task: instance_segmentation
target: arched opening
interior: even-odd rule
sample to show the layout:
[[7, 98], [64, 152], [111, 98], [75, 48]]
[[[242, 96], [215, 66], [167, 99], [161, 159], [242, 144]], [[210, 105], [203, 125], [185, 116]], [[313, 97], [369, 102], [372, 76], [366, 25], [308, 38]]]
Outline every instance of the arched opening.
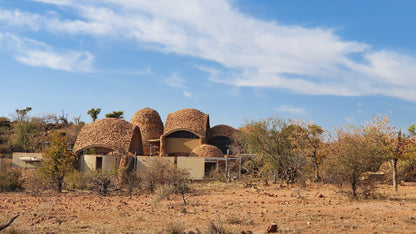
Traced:
[[170, 133], [166, 137], [167, 152], [168, 156], [189, 156], [190, 152], [195, 148], [200, 145], [200, 137], [199, 137], [195, 134], [189, 131], [184, 130], [181, 130]]
[[217, 147], [221, 150], [223, 154], [227, 154], [227, 150], [230, 150], [229, 154], [230, 153], [231, 155], [231, 151], [230, 147], [232, 143], [232, 141], [230, 138], [223, 136], [218, 136], [213, 138], [208, 141], [208, 144], [213, 145]]

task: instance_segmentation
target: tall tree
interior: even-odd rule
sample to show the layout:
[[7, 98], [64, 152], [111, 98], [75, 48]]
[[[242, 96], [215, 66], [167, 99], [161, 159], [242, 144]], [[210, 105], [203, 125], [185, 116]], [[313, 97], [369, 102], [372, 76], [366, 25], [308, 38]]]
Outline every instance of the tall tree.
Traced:
[[255, 153], [258, 160], [263, 163], [263, 168], [268, 168], [272, 171], [274, 175], [279, 177], [288, 185], [295, 182], [298, 178], [302, 169], [305, 164], [305, 160], [302, 153], [298, 149], [297, 144], [293, 143], [297, 137], [299, 126], [293, 125], [289, 125], [287, 121], [276, 117], [272, 118], [255, 121], [251, 121], [247, 122], [238, 140], [240, 144], [246, 147], [249, 152]]
[[94, 123], [95, 121], [98, 117], [99, 113], [100, 115], [101, 110], [100, 108], [96, 108], [96, 109], [93, 108], [91, 109], [86, 113], [89, 115], [90, 115], [93, 121]]
[[14, 119], [18, 121], [19, 122], [28, 121], [29, 119], [29, 114], [28, 114], [32, 109], [31, 107], [27, 107], [24, 109], [16, 109]]
[[[390, 120], [388, 116], [375, 116], [375, 118], [367, 129], [368, 132], [372, 132], [372, 135], [376, 137], [375, 139], [379, 140], [384, 148], [385, 159], [391, 161], [392, 171], [392, 176], [393, 188], [398, 192], [398, 174], [397, 165], [401, 159], [403, 160], [410, 156], [410, 155], [413, 150], [411, 146], [413, 145], [413, 139], [412, 139], [401, 132], [401, 130], [397, 131], [394, 127], [390, 126]], [[412, 131], [412, 126], [410, 126], [408, 130]]]
[[114, 111], [111, 113], [109, 113], [104, 116], [107, 118], [116, 118], [123, 119], [123, 116], [124, 112], [122, 111]]
[[383, 160], [384, 150], [377, 141], [362, 128], [355, 128], [353, 125], [346, 128], [338, 128], [336, 131], [336, 140], [331, 142], [330, 146], [331, 150], [326, 160], [328, 179], [335, 184], [341, 184], [348, 183], [351, 189], [351, 194], [354, 199], [358, 199], [358, 188], [364, 184], [361, 178], [366, 172], [373, 171], [377, 171]]
[[312, 159], [312, 163], [314, 166], [315, 172], [315, 176], [314, 181], [317, 182], [321, 181], [320, 170], [320, 166], [322, 162], [325, 155], [324, 154], [322, 150], [322, 149], [324, 145], [323, 140], [323, 136], [324, 130], [318, 125], [312, 124], [307, 126], [306, 136], [307, 144], [306, 146], [308, 150], [307, 151], [307, 156], [311, 158]]
[[57, 132], [54, 132], [51, 137], [51, 141], [50, 146], [43, 154], [43, 158], [44, 160], [42, 165], [39, 169], [42, 174], [49, 180], [54, 188], [57, 192], [61, 192], [64, 178], [67, 172], [71, 171], [73, 168], [73, 164], [76, 160], [76, 155], [72, 151], [68, 151], [64, 136], [63, 136]]

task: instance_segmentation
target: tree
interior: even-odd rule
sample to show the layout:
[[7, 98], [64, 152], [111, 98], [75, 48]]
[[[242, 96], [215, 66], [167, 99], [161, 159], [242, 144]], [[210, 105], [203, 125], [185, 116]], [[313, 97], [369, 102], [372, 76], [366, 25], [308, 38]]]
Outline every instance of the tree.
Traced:
[[123, 119], [123, 113], [125, 112], [121, 111], [114, 111], [111, 113], [109, 113], [104, 116], [107, 118], [116, 118]]
[[345, 129], [341, 128], [336, 129], [337, 140], [330, 143], [331, 150], [327, 160], [327, 173], [330, 178], [330, 182], [338, 184], [348, 183], [351, 189], [351, 194], [354, 199], [358, 199], [358, 188], [364, 184], [361, 178], [366, 172], [373, 171], [377, 171], [383, 159], [383, 150], [380, 146], [379, 142], [375, 141], [374, 137], [370, 136], [362, 129], [358, 129], [351, 126]]
[[416, 136], [416, 128], [415, 124], [411, 124], [408, 128], [407, 131], [408, 129], [409, 134], [414, 136], [415, 134]]
[[296, 125], [289, 125], [286, 120], [280, 119], [275, 117], [275, 118], [264, 119], [256, 121], [248, 121], [241, 132], [240, 136], [238, 138], [239, 144], [246, 147], [248, 152], [254, 153], [260, 159], [256, 160], [263, 163], [262, 168], [271, 170], [275, 176], [277, 176], [283, 180], [288, 185], [295, 182], [300, 175], [301, 171], [305, 164], [305, 158], [295, 142], [297, 140], [300, 127]]
[[315, 171], [315, 175], [314, 182], [318, 182], [321, 181], [321, 177], [319, 172], [320, 166], [323, 160], [324, 155], [322, 151], [323, 145], [323, 139], [322, 139], [324, 131], [319, 125], [312, 124], [307, 126], [308, 130], [307, 129], [306, 135], [308, 151], [308, 157], [310, 157], [314, 166]]
[[19, 122], [27, 121], [29, 120], [29, 116], [28, 114], [32, 109], [31, 107], [27, 107], [24, 109], [16, 109], [14, 119], [18, 121]]
[[67, 145], [65, 142], [65, 138], [57, 132], [54, 132], [51, 137], [51, 141], [49, 149], [43, 153], [43, 158], [44, 160], [42, 165], [39, 169], [42, 174], [49, 180], [54, 188], [57, 192], [61, 192], [64, 178], [66, 174], [74, 169], [73, 163], [75, 162], [77, 158], [75, 154], [71, 151], [67, 151]]
[[87, 113], [89, 115], [90, 115], [93, 121], [94, 123], [95, 121], [98, 117], [99, 113], [100, 115], [101, 109], [99, 108], [95, 109], [94, 108], [90, 109]]
[[[394, 127], [390, 126], [390, 120], [388, 116], [381, 116], [377, 115], [374, 119], [369, 128], [373, 133], [377, 140], [379, 140], [381, 144], [384, 149], [385, 160], [390, 160], [392, 167], [392, 174], [393, 188], [398, 192], [398, 176], [397, 165], [400, 160], [404, 160], [409, 157], [414, 150], [412, 146], [414, 145], [412, 139], [404, 134], [403, 135], [400, 129], [397, 133]], [[408, 130], [412, 134], [414, 131], [414, 126], [411, 125]]]
[[21, 121], [23, 122], [14, 123], [13, 128], [14, 133], [12, 143], [13, 143], [12, 147], [14, 151], [29, 152], [34, 150], [34, 137], [39, 131], [39, 127], [36, 123], [32, 122]]
[[69, 124], [68, 119], [68, 114], [64, 114], [66, 113], [62, 110], [61, 111], [61, 115], [58, 116], [59, 122], [64, 125], [68, 125]]

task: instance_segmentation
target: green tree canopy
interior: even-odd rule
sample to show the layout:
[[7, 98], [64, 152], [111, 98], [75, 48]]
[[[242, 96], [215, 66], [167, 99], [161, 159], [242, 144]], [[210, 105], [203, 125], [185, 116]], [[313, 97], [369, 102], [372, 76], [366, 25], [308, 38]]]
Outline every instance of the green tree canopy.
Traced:
[[29, 116], [28, 114], [32, 109], [31, 107], [27, 107], [24, 109], [16, 109], [16, 113], [14, 117], [14, 119], [18, 121], [19, 122], [27, 121], [29, 120]]
[[29, 152], [33, 151], [35, 146], [34, 139], [35, 135], [40, 131], [39, 127], [36, 123], [32, 122], [27, 122], [24, 121], [16, 123], [13, 126], [14, 135], [12, 137], [12, 147], [13, 151], [28, 152]]
[[257, 164], [261, 162], [263, 171], [270, 171], [288, 184], [294, 183], [300, 175], [301, 170], [305, 164], [305, 160], [296, 142], [299, 138], [299, 133], [303, 131], [298, 125], [290, 124], [286, 120], [275, 117], [273, 118], [263, 119], [256, 121], [248, 121], [238, 137], [239, 144], [246, 148], [248, 152], [256, 154], [255, 160]]
[[42, 165], [39, 169], [42, 174], [50, 181], [51, 185], [55, 188], [57, 192], [61, 192], [64, 178], [66, 174], [74, 168], [74, 163], [77, 158], [75, 154], [71, 151], [68, 151], [64, 136], [63, 136], [57, 132], [54, 132], [51, 137], [51, 141], [50, 146], [43, 154], [43, 158], [44, 160]]
[[91, 109], [86, 113], [89, 115], [90, 115], [93, 121], [94, 123], [95, 121], [98, 117], [99, 113], [100, 115], [101, 110], [100, 108], [96, 108], [96, 109], [93, 108]]
[[111, 113], [109, 113], [104, 116], [107, 118], [116, 118], [123, 119], [123, 116], [124, 112], [122, 111], [114, 111]]

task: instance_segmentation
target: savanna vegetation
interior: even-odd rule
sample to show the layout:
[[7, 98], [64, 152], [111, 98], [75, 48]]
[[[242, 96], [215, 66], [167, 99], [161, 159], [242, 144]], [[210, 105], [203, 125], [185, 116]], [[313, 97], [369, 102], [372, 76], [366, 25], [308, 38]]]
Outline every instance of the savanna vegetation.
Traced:
[[[68, 114], [46, 114], [40, 117], [30, 117], [31, 107], [23, 109], [17, 109], [11, 118], [0, 117], [0, 156], [9, 157], [12, 151], [29, 152], [43, 152], [44, 162], [38, 169], [28, 171], [12, 169], [0, 175], [0, 192], [22, 191], [35, 196], [66, 196], [69, 192], [84, 196], [95, 195], [108, 197], [117, 196], [144, 199], [152, 209], [176, 209], [182, 215], [198, 212], [206, 212], [198, 206], [199, 198], [214, 193], [221, 197], [219, 192], [208, 189], [212, 183], [226, 182], [229, 189], [235, 186], [234, 194], [244, 197], [244, 193], [251, 189], [256, 192], [250, 199], [262, 199], [282, 202], [282, 189], [290, 192], [291, 196], [299, 200], [308, 200], [302, 192], [318, 199], [309, 202], [320, 204], [319, 199], [330, 195], [340, 201], [396, 199], [400, 191], [399, 185], [416, 181], [416, 132], [412, 124], [406, 133], [390, 125], [389, 117], [378, 115], [364, 125], [356, 126], [341, 126], [330, 132], [315, 124], [275, 117], [257, 120], [249, 120], [244, 123], [230, 148], [234, 153], [243, 155], [241, 164], [242, 172], [232, 180], [221, 170], [215, 171], [202, 183], [192, 183], [187, 172], [178, 169], [160, 158], [155, 158], [146, 169], [139, 173], [127, 171], [128, 166], [113, 172], [98, 171], [82, 174], [77, 169], [77, 156], [70, 151], [70, 144], [75, 142], [77, 135], [84, 124], [79, 117], [74, 117], [72, 122], [68, 120]], [[239, 224], [249, 228], [254, 224], [251, 218], [228, 216], [218, 218], [210, 217], [207, 228], [212, 233], [226, 233], [228, 227]], [[160, 231], [171, 233], [182, 233], [187, 224], [170, 219]], [[93, 108], [87, 112], [95, 122], [101, 112], [100, 108]], [[104, 116], [108, 118], [123, 118], [123, 111], [114, 111]], [[182, 205], [169, 208], [173, 198], [179, 197]], [[256, 196], [260, 192], [267, 198]], [[317, 192], [318, 196], [312, 195], [311, 191]], [[344, 200], [340, 197], [348, 198], [353, 200]], [[345, 229], [329, 229], [329, 231], [340, 230]], [[274, 220], [263, 219], [270, 223]], [[262, 216], [269, 217], [262, 212]]]

